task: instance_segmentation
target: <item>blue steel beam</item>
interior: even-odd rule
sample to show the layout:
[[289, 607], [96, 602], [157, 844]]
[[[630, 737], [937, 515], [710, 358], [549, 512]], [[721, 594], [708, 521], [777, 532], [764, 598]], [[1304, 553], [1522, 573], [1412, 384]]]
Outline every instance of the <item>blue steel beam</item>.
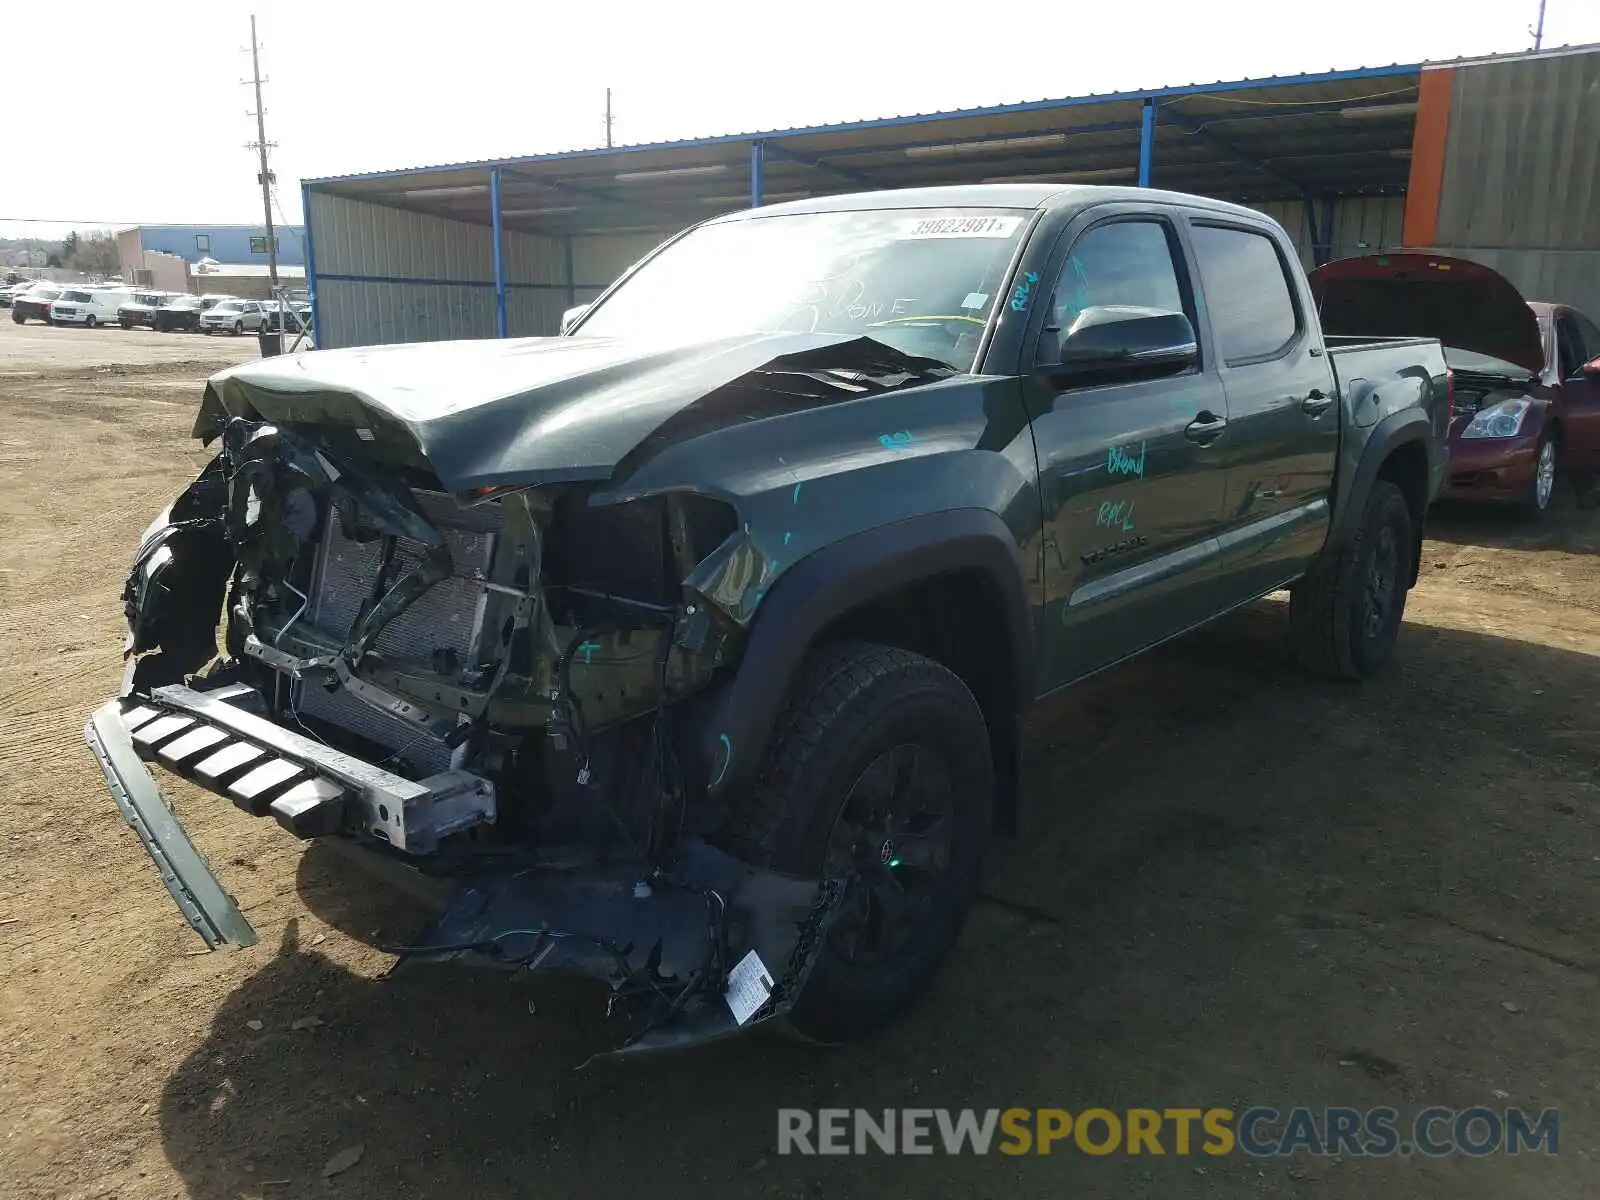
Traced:
[[762, 206], [765, 142], [761, 139], [756, 139], [751, 142], [749, 151], [750, 159], [749, 177], [750, 189], [750, 207], [755, 208]]
[[491, 170], [490, 191], [493, 265], [497, 321], [497, 336], [502, 339], [508, 336], [507, 296], [503, 257], [503, 235], [501, 209], [501, 169], [497, 166]]
[[419, 176], [493, 165], [507, 166], [623, 155], [635, 149], [678, 150], [749, 143], [756, 136], [768, 141], [929, 124], [960, 118], [980, 118], [1154, 98], [1158, 101], [1181, 97], [1420, 75], [1424, 64], [1416, 63], [1311, 74], [1269, 77], [1034, 101], [964, 110], [902, 116], [780, 130], [759, 131], [624, 147], [603, 147], [516, 157], [492, 162], [441, 164], [423, 167], [319, 178], [308, 181], [316, 184]]
[[1152, 187], [1153, 153], [1157, 103], [1154, 97], [1147, 97], [1143, 102], [1141, 115], [1138, 166], [1138, 187]]

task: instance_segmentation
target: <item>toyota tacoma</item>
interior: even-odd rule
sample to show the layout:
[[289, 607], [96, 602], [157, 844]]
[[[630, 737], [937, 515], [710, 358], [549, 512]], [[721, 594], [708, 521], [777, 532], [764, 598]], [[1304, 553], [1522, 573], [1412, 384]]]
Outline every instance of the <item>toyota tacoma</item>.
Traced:
[[687, 230], [645, 258], [551, 337], [357, 348], [262, 360], [211, 377], [193, 431], [216, 457], [144, 534], [123, 594], [128, 628], [124, 689], [91, 716], [86, 734], [115, 798], [189, 922], [210, 947], [256, 937], [160, 795], [149, 767], [173, 773], [302, 839], [324, 838], [430, 878], [447, 897], [430, 929], [392, 950], [406, 961], [466, 960], [597, 978], [630, 1021], [615, 1053], [685, 1045], [775, 1021], [820, 1042], [866, 1034], [906, 1009], [949, 955], [995, 839], [1021, 830], [1019, 719], [1034, 701], [1283, 587], [1298, 655], [1315, 670], [1359, 680], [1385, 664], [1416, 576], [1424, 513], [1445, 476], [1451, 381], [1437, 340], [1325, 338], [1293, 244], [1259, 212], [1194, 196], [1137, 189], [999, 184], [830, 197], [728, 215]]

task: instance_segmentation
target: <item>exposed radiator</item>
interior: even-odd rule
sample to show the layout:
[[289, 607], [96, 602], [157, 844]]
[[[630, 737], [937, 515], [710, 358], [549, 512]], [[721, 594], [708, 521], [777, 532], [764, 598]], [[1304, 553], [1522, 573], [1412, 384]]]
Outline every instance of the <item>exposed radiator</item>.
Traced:
[[[452, 650], [463, 667], [474, 661], [485, 596], [483, 584], [491, 563], [495, 538], [503, 520], [498, 504], [461, 510], [447, 494], [417, 493], [421, 509], [448, 539], [454, 567], [454, 576], [435, 585], [381, 632], [373, 647], [382, 654], [431, 661], [437, 650]], [[369, 598], [382, 555], [381, 540], [363, 543], [346, 538], [336, 517], [328, 519], [306, 618], [319, 630], [340, 639], [348, 637], [361, 606]], [[394, 751], [398, 759], [426, 773], [448, 770], [452, 751], [440, 740], [341, 691], [330, 692], [319, 686], [298, 684], [294, 696], [297, 712], [352, 731]], [[395, 548], [401, 573], [423, 558], [420, 545], [402, 539]]]

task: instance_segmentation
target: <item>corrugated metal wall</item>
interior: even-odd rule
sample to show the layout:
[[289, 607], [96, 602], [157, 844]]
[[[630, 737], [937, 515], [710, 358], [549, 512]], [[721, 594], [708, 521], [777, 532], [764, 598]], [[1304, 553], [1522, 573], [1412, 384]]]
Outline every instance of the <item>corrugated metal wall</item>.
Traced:
[[[1348, 197], [1334, 201], [1333, 241], [1330, 258], [1335, 259], [1399, 248], [1402, 244], [1403, 197]], [[1303, 264], [1308, 270], [1315, 265], [1312, 230], [1307, 215], [1307, 205], [1301, 201], [1279, 201], [1249, 206], [1270, 216], [1284, 226], [1298, 249]], [[1320, 203], [1315, 210], [1320, 220], [1321, 208]]]
[[642, 233], [579, 237], [573, 239], [573, 275], [578, 284], [575, 303], [582, 303], [595, 299], [602, 290], [667, 237], [667, 233]]
[[1456, 71], [1434, 249], [1482, 262], [1505, 274], [1529, 299], [1569, 302], [1593, 316], [1600, 315], [1600, 88], [1600, 50], [1459, 67]]
[[[496, 336], [496, 319], [492, 234], [488, 228], [312, 191], [308, 211], [315, 257], [317, 315], [324, 347]], [[508, 231], [504, 238], [503, 262], [508, 286], [508, 334], [518, 336], [556, 333], [568, 295], [564, 247], [559, 240]]]

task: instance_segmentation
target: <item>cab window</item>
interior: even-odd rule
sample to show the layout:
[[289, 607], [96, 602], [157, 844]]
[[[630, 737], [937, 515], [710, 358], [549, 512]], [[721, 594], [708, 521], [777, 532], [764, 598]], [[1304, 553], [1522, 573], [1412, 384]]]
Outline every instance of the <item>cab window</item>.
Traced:
[[1221, 357], [1231, 366], [1278, 356], [1287, 349], [1300, 330], [1300, 320], [1286, 266], [1274, 240], [1264, 232], [1231, 226], [1196, 224], [1190, 230], [1202, 290]]

